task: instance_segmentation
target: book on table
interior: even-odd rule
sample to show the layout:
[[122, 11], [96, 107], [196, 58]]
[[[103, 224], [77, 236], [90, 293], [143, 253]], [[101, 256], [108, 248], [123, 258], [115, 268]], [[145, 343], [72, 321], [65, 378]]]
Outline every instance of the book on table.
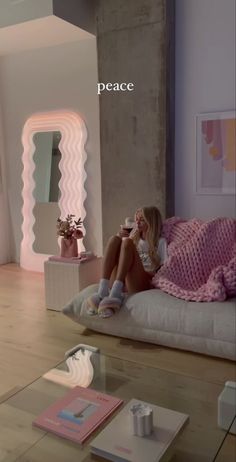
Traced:
[[47, 431], [81, 444], [85, 441], [94, 430], [113, 412], [124, 402], [120, 399], [94, 390], [93, 389], [76, 386], [63, 397], [58, 400], [41, 413], [33, 422], [33, 425]]
[[[132, 399], [106, 427], [99, 434], [90, 444], [91, 452], [113, 462], [157, 462], [167, 460], [173, 450], [173, 446], [178, 435], [187, 423], [189, 419], [188, 415], [174, 411], [148, 403], [143, 402], [138, 400]], [[148, 436], [140, 437], [133, 434], [132, 421], [129, 413], [130, 407], [139, 403], [146, 404], [152, 408], [153, 412], [153, 432]]]

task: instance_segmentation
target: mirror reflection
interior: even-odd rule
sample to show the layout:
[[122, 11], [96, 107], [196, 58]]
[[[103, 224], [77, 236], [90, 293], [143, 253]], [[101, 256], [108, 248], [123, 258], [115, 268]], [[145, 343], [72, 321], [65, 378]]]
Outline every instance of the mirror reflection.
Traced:
[[61, 139], [61, 134], [58, 130], [51, 132], [39, 132], [34, 135], [33, 140], [35, 146], [35, 150], [33, 158], [35, 165], [34, 175], [35, 187], [33, 193], [35, 200], [35, 205], [33, 211], [35, 221], [33, 229], [35, 236], [35, 240], [33, 245], [33, 249], [36, 253], [49, 254], [58, 254], [58, 244], [56, 236], [56, 221], [60, 213], [58, 202], [60, 195], [59, 180], [60, 182], [61, 174], [59, 167], [59, 163], [61, 159], [61, 153], [59, 148], [59, 144]]
[[35, 164], [34, 179], [35, 183], [34, 196], [36, 202], [58, 202], [59, 196], [59, 183], [61, 176], [59, 168], [59, 163], [61, 159], [61, 153], [59, 149], [59, 143], [61, 139], [61, 132], [39, 132], [34, 135], [33, 140], [35, 146], [35, 150], [33, 158]]

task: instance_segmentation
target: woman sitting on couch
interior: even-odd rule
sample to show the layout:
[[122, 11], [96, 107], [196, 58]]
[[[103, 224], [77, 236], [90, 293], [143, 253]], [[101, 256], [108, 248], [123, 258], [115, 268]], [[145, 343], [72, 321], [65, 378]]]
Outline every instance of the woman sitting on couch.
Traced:
[[[167, 258], [167, 246], [165, 238], [161, 237], [162, 225], [162, 220], [160, 212], [156, 206], [139, 208], [135, 213], [135, 225], [130, 235], [126, 229], [121, 229], [117, 235], [110, 238], [105, 253], [103, 262], [102, 277], [100, 280], [98, 292], [94, 294], [87, 299], [87, 311], [89, 315], [93, 315], [97, 314], [104, 318], [112, 316], [120, 308], [123, 298], [123, 293], [125, 289], [130, 294], [150, 289], [153, 286], [151, 282], [154, 275]], [[110, 285], [112, 289], [109, 291]]]

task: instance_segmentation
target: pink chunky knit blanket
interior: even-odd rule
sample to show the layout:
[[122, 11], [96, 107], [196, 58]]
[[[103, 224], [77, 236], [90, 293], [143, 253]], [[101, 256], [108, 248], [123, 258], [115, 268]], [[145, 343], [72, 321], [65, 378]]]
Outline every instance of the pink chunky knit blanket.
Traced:
[[172, 295], [182, 299], [196, 301], [223, 301], [228, 297], [236, 295], [236, 220], [227, 218], [217, 218], [205, 222], [198, 219], [193, 219], [186, 221], [176, 217], [165, 220], [163, 227], [163, 236], [166, 238], [168, 246], [168, 258], [166, 262], [157, 273], [152, 280], [153, 285]]

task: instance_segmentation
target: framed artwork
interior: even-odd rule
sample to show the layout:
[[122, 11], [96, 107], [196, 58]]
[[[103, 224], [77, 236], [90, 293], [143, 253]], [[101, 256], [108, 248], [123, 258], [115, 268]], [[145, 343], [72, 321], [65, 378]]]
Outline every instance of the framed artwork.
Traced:
[[196, 132], [197, 134], [196, 159], [196, 190], [197, 194], [236, 194], [236, 111], [225, 112], [202, 114], [197, 116]]

